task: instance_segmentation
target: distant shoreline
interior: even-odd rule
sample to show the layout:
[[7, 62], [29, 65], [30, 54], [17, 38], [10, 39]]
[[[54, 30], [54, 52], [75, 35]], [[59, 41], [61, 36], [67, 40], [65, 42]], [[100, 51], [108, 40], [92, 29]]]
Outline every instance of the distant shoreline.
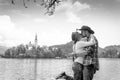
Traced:
[[70, 58], [63, 58], [59, 57], [53, 58], [47, 58], [35, 57], [11, 57], [1, 56], [0, 58], [9, 59], [72, 59]]
[[[71, 59], [72, 61], [72, 58], [68, 57], [70, 58], [44, 58], [32, 57], [0, 57], [0, 58], [5, 59], [54, 59], [58, 60], [63, 59]], [[107, 58], [102, 57], [104, 58], [100, 57], [98, 58], [101, 59], [120, 59], [120, 58], [108, 58], [106, 57]]]

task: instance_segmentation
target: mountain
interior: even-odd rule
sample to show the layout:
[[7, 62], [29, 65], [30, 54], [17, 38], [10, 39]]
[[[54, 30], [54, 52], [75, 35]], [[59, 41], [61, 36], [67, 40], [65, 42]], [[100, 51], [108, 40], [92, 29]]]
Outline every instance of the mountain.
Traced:
[[120, 51], [120, 45], [109, 45], [111, 46], [107, 46], [103, 49], [107, 50], [112, 49], [116, 49], [119, 53]]
[[49, 46], [52, 47], [56, 47], [61, 49], [62, 50], [64, 54], [68, 54], [72, 52], [72, 48], [73, 42], [71, 41], [65, 44], [57, 45]]
[[[65, 44], [57, 45], [52, 46], [50, 47], [55, 47], [60, 48], [63, 52], [63, 53], [67, 55], [68, 54], [72, 52], [72, 48], [73, 42], [71, 41]], [[104, 49], [99, 47], [98, 50], [98, 55], [102, 54], [105, 50]]]
[[[111, 46], [107, 46], [104, 48], [98, 47], [98, 56], [102, 58], [120, 58], [120, 45], [109, 45]], [[65, 44], [57, 45], [55, 45], [51, 47], [56, 47], [61, 49], [65, 55], [66, 55], [72, 52], [72, 48], [73, 42], [71, 41]]]

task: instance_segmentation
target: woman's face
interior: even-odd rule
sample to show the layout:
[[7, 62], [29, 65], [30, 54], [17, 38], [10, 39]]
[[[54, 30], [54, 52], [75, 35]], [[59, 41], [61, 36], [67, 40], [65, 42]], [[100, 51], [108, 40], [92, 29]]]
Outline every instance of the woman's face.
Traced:
[[86, 30], [81, 30], [81, 33], [84, 38], [86, 35]]

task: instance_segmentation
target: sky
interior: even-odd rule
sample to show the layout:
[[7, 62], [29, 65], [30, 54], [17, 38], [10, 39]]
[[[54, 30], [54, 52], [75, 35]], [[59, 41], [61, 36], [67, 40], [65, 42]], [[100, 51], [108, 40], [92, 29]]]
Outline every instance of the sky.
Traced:
[[66, 44], [66, 43], [71, 41], [71, 33], [75, 31], [77, 27], [78, 28], [81, 28], [82, 25], [86, 25], [90, 27], [91, 27], [91, 29], [95, 31], [95, 34], [94, 34], [97, 38], [99, 42], [99, 46], [103, 48], [110, 45], [120, 45], [120, 36], [119, 38], [120, 30], [120, 0], [66, 0], [62, 2], [56, 8], [54, 15], [50, 16], [43, 14], [45, 13], [45, 9], [44, 8], [40, 6], [40, 0], [37, 0], [37, 3], [32, 3], [32, 0], [26, 4], [28, 7], [29, 8], [25, 8], [22, 3], [22, 0], [15, 0], [15, 5], [12, 5], [10, 1], [12, 0], [0, 0], [0, 46], [5, 46], [9, 47], [16, 46], [20, 44], [27, 44], [31, 41], [32, 42], [34, 42], [35, 37], [36, 33], [38, 37], [38, 44], [41, 46], [45, 45], [49, 46], [53, 45]]

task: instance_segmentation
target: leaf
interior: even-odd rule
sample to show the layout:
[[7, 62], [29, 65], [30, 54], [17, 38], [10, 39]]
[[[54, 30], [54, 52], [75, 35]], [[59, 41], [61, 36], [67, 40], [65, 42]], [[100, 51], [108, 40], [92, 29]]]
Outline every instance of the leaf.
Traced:
[[12, 0], [12, 4], [15, 4], [14, 0]]
[[33, 1], [36, 2], [36, 0]]

